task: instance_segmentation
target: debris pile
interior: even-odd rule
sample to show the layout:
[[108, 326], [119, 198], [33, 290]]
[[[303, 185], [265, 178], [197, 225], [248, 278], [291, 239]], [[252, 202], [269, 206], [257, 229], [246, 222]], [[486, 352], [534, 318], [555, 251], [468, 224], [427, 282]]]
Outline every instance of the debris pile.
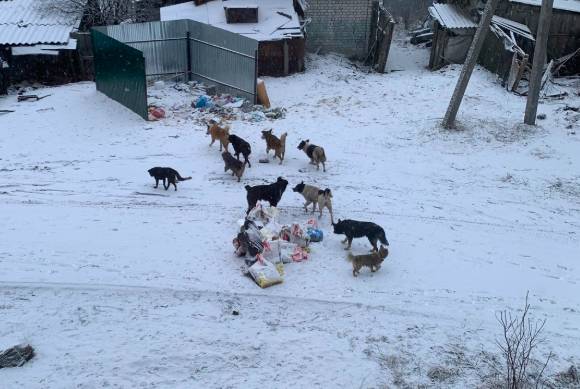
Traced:
[[19, 367], [23, 365], [34, 357], [35, 353], [33, 348], [29, 345], [17, 345], [1, 352], [0, 353], [0, 369], [4, 368]]
[[236, 256], [245, 258], [245, 272], [253, 278], [260, 287], [265, 288], [283, 282], [284, 264], [308, 260], [311, 254], [310, 243], [323, 241], [323, 232], [318, 228], [316, 219], [309, 219], [304, 224], [294, 223], [287, 225], [281, 225], [278, 221], [278, 209], [274, 207], [265, 207], [259, 202], [256, 207], [252, 209], [245, 219], [239, 221], [240, 229], [233, 241]]
[[[150, 107], [164, 110], [172, 116], [195, 120], [199, 123], [204, 123], [211, 119], [230, 121], [240, 120], [254, 122], [283, 119], [286, 113], [286, 109], [255, 104], [246, 99], [227, 94], [218, 94], [215, 87], [193, 81], [174, 84], [171, 88], [167, 87], [163, 81], [158, 81], [150, 88], [148, 98]], [[180, 96], [180, 100], [185, 99], [190, 103], [182, 103], [173, 102], [176, 93]], [[157, 120], [162, 118], [152, 115], [150, 111], [150, 120]]]

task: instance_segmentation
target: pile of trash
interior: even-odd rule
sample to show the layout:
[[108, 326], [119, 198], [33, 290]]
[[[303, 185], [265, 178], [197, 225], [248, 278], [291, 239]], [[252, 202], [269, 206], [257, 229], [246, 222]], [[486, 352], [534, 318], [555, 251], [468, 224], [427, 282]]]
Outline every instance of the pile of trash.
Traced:
[[[239, 97], [228, 94], [218, 94], [216, 88], [196, 81], [175, 84], [171, 87], [191, 102], [187, 104], [168, 103], [166, 97], [172, 98], [168, 93], [175, 93], [169, 89], [163, 81], [156, 81], [149, 90], [149, 106], [154, 109], [172, 112], [174, 117], [186, 115], [200, 122], [206, 122], [209, 117], [229, 121], [241, 120], [252, 122], [281, 119], [285, 117], [286, 110], [282, 108], [268, 108]], [[165, 117], [165, 112], [161, 115], [159, 111], [154, 114], [150, 111], [150, 120], [158, 120]]]
[[284, 270], [284, 264], [308, 260], [311, 254], [310, 243], [323, 241], [323, 232], [318, 228], [316, 219], [309, 219], [304, 224], [294, 223], [287, 225], [281, 225], [278, 221], [278, 209], [274, 207], [265, 207], [259, 202], [256, 207], [249, 213], [245, 219], [239, 221], [240, 229], [233, 241], [235, 252], [238, 257], [245, 257], [246, 273], [251, 276], [260, 287], [265, 288], [283, 282]]

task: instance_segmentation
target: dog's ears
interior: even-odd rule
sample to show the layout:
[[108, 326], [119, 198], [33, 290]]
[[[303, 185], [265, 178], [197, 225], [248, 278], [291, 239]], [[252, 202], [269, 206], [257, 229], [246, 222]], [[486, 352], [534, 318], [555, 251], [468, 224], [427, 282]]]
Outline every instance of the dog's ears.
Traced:
[[309, 143], [309, 139], [307, 139], [306, 142]]
[[341, 219], [338, 219], [338, 223], [342, 222], [341, 221]]

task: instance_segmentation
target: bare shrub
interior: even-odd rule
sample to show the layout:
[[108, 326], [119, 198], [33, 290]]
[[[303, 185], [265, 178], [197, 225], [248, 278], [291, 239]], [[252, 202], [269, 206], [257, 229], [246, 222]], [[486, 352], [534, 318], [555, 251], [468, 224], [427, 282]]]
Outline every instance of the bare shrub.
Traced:
[[507, 389], [520, 389], [532, 386], [531, 382], [532, 380], [536, 383], [536, 387], [540, 383], [544, 371], [552, 356], [551, 352], [544, 364], [532, 374], [530, 374], [530, 367], [536, 364], [533, 358], [533, 353], [542, 341], [541, 334], [547, 320], [535, 320], [529, 317], [530, 306], [527, 292], [523, 312], [515, 314], [506, 310], [499, 312], [497, 317], [502, 329], [503, 337], [496, 342], [504, 358], [505, 366], [505, 381]]

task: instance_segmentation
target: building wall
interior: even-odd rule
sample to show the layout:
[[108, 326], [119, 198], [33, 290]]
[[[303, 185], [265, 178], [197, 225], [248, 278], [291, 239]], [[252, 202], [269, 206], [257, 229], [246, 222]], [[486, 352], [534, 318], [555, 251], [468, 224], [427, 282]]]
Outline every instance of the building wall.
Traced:
[[312, 51], [319, 51], [323, 53], [334, 52], [346, 55], [350, 57], [364, 58], [368, 51], [368, 37], [370, 29], [370, 19], [372, 11], [372, 0], [308, 0], [309, 7], [306, 12], [306, 17], [312, 19], [311, 23], [306, 27], [306, 34], [307, 50]]
[[295, 38], [286, 40], [268, 41], [260, 42], [258, 52], [258, 68], [259, 76], [272, 76], [276, 77], [285, 76], [284, 70], [284, 41], [288, 46], [288, 74], [291, 74], [304, 71], [305, 41], [303, 38]]
[[[580, 13], [575, 13], [568, 11], [553, 9], [552, 20], [551, 20], [547, 54], [548, 60], [561, 57], [571, 53], [580, 46]], [[504, 0], [499, 5], [496, 14], [527, 25], [535, 36], [537, 32], [540, 12], [540, 7], [536, 7], [528, 5], [508, 2]], [[580, 60], [570, 61], [567, 69], [569, 74], [575, 74], [580, 72]], [[529, 47], [522, 47], [532, 56], [533, 54], [533, 45], [529, 44]]]

